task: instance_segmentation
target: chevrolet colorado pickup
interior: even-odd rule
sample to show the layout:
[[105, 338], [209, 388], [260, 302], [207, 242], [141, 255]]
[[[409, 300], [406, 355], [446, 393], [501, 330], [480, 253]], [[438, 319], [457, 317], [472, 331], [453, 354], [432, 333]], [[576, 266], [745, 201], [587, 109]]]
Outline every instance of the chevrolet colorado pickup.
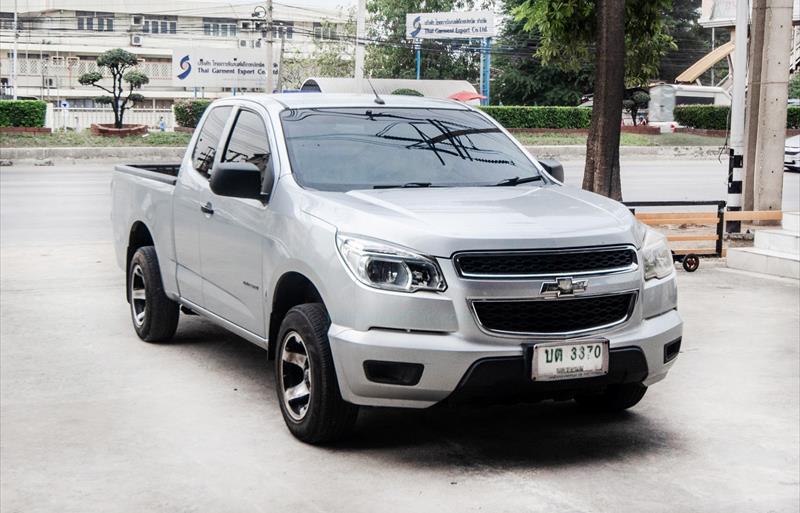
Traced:
[[118, 263], [127, 273], [126, 290], [134, 330], [144, 341], [166, 341], [174, 335], [181, 312], [198, 314], [265, 349], [274, 366], [275, 387], [282, 414], [291, 433], [307, 443], [323, 443], [344, 435], [355, 421], [359, 406], [425, 408], [443, 401], [573, 400], [596, 410], [619, 411], [637, 404], [649, 386], [665, 377], [679, 351], [682, 333], [673, 262], [663, 236], [639, 223], [621, 203], [563, 184], [563, 170], [557, 162], [536, 160], [492, 118], [464, 104], [434, 99], [397, 96], [296, 94], [239, 96], [216, 101], [206, 110], [179, 165], [117, 165], [112, 180], [112, 220]]

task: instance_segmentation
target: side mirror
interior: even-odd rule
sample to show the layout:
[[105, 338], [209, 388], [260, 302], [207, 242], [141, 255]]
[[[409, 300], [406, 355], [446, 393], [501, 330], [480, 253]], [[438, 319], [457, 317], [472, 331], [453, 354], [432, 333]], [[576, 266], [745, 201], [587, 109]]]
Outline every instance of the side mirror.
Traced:
[[541, 159], [537, 161], [545, 168], [545, 169], [551, 176], [560, 182], [564, 183], [564, 170], [562, 164], [555, 160]]
[[262, 177], [261, 172], [258, 167], [254, 164], [246, 162], [229, 162], [216, 165], [213, 169], [211, 174], [210, 187], [213, 193], [222, 196], [263, 200], [265, 196], [262, 192]]

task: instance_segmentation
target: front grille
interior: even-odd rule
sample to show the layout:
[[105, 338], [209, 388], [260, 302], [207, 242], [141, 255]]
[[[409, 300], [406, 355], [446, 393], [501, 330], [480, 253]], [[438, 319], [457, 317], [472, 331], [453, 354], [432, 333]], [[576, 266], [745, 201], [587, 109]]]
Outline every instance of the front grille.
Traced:
[[461, 275], [468, 278], [503, 278], [526, 277], [612, 272], [635, 268], [637, 260], [635, 250], [626, 248], [595, 248], [579, 250], [565, 250], [549, 252], [468, 253], [455, 255], [455, 265]]
[[555, 334], [581, 332], [622, 323], [627, 319], [637, 297], [634, 292], [614, 295], [592, 296], [546, 300], [476, 300], [472, 304], [477, 320], [485, 330], [507, 333], [520, 333]]

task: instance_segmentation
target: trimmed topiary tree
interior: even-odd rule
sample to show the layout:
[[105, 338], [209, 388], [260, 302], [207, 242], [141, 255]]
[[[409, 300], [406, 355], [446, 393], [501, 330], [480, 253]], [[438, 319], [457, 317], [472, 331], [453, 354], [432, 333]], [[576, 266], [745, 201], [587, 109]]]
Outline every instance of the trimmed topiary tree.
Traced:
[[[149, 82], [149, 78], [143, 73], [133, 68], [138, 64], [138, 58], [133, 54], [122, 49], [117, 48], [105, 52], [98, 57], [96, 62], [101, 71], [88, 72], [80, 76], [78, 80], [80, 84], [94, 86], [111, 94], [94, 98], [97, 103], [111, 105], [115, 120], [114, 124], [115, 128], [123, 128], [123, 118], [126, 110], [144, 99], [142, 95], [133, 92]], [[104, 78], [101, 70], [107, 70], [111, 77], [112, 84], [110, 89], [98, 83]]]
[[400, 88], [391, 92], [392, 95], [397, 95], [416, 96], [420, 97], [424, 96], [422, 93], [414, 89], [408, 88]]

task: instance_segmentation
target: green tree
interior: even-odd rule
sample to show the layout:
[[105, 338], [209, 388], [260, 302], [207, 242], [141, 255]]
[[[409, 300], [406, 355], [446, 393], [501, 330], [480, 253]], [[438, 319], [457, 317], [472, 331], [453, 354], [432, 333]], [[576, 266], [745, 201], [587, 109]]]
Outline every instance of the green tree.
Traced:
[[[365, 68], [366, 73], [377, 78], [415, 78], [415, 51], [405, 44], [406, 13], [460, 10], [466, 10], [475, 6], [475, 2], [465, 0], [368, 0], [367, 9], [371, 27], [368, 32], [368, 38], [384, 42], [367, 45], [366, 49]], [[479, 56], [477, 52], [462, 49], [463, 41], [454, 42], [446, 40], [423, 40], [421, 44], [422, 59], [421, 78], [430, 79], [457, 79], [477, 82], [479, 74]]]
[[595, 79], [592, 120], [587, 141], [587, 153], [583, 182], [583, 188], [618, 200], [622, 200], [619, 159], [619, 144], [625, 84], [642, 85], [658, 74], [660, 59], [675, 43], [667, 33], [663, 13], [671, 9], [671, 0], [527, 0], [513, 11], [517, 19], [523, 22], [526, 30], [538, 30], [541, 38], [536, 55], [545, 64], [553, 64], [566, 71], [577, 71], [590, 62], [594, 61]]
[[[123, 128], [123, 115], [127, 109], [133, 106], [135, 102], [143, 100], [143, 95], [133, 92], [149, 82], [149, 78], [143, 73], [135, 68], [139, 61], [134, 54], [118, 48], [107, 51], [100, 55], [96, 61], [99, 71], [85, 73], [79, 77], [78, 82], [83, 85], [91, 85], [109, 93], [109, 95], [101, 96], [94, 100], [99, 103], [111, 105], [114, 115], [116, 128]], [[103, 73], [106, 70], [111, 76], [111, 88], [101, 85], [100, 81], [104, 79]]]
[[503, 11], [507, 16], [501, 30], [501, 35], [494, 47], [496, 51], [492, 58], [492, 103], [510, 105], [577, 105], [584, 93], [591, 91], [593, 84], [593, 71], [590, 65], [584, 65], [577, 71], [565, 71], [555, 66], [542, 64], [540, 60], [534, 56], [540, 35], [537, 29], [527, 30], [523, 21], [518, 20], [511, 15], [514, 9], [523, 4], [527, 0], [506, 0], [503, 4]]

